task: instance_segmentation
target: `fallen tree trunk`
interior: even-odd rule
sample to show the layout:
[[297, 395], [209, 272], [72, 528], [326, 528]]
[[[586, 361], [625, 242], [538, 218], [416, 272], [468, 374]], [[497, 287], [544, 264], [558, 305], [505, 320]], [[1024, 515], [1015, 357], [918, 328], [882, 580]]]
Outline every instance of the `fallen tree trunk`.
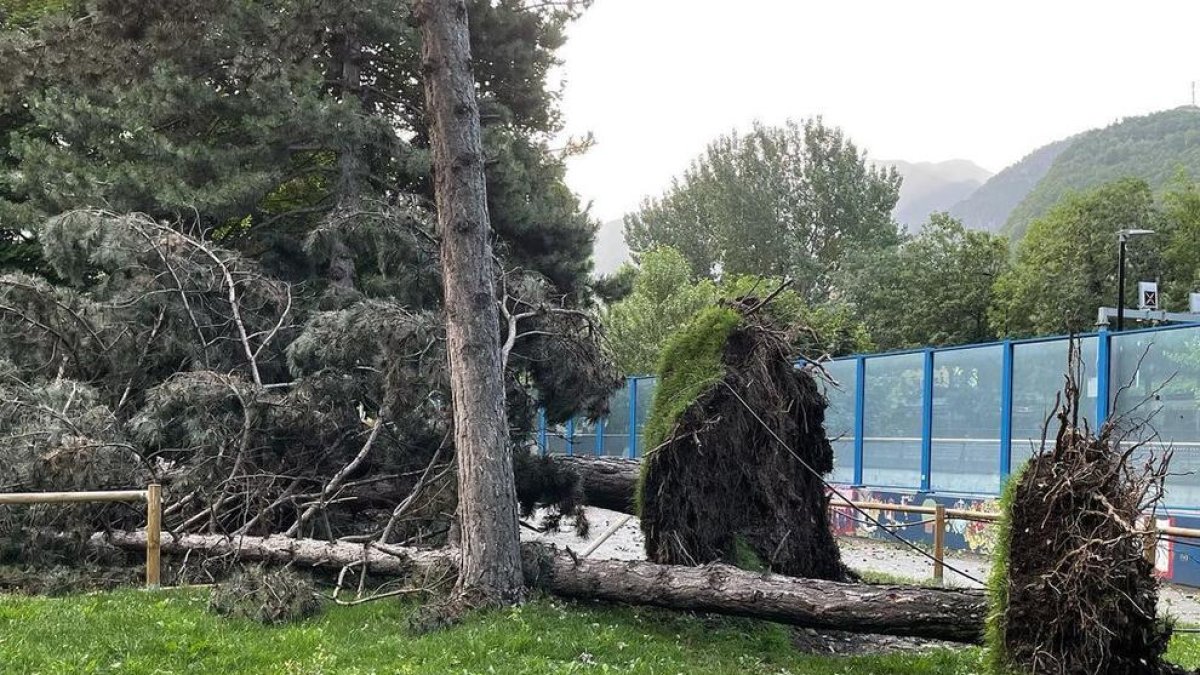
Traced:
[[580, 476], [587, 505], [627, 513], [634, 513], [634, 496], [640, 468], [640, 462], [636, 460], [606, 457], [602, 458], [581, 456], [552, 456], [555, 464]]
[[[982, 591], [838, 583], [751, 572], [722, 564], [699, 567], [670, 566], [638, 561], [576, 559], [572, 554], [537, 544], [524, 545], [524, 573], [529, 584], [566, 598], [590, 599], [750, 617], [810, 628], [921, 637], [972, 643], [980, 642], [987, 603]], [[377, 546], [284, 537], [226, 537], [219, 535], [162, 535], [162, 551], [169, 553], [203, 552], [213, 554], [235, 554], [246, 560], [297, 563], [336, 568], [366, 562], [372, 572], [394, 574], [436, 574], [456, 565], [458, 550]], [[146, 538], [144, 531], [97, 534], [92, 538], [96, 544], [108, 543], [126, 549], [145, 549]]]
[[[587, 505], [627, 513], [634, 513], [634, 494], [639, 473], [640, 462], [635, 460], [607, 457], [554, 455], [550, 457], [557, 467], [578, 474], [581, 479]], [[412, 479], [388, 478], [389, 479], [367, 481], [348, 487], [339, 494], [344, 497], [355, 499], [357, 504], [381, 508], [392, 508], [409, 494], [413, 484]]]

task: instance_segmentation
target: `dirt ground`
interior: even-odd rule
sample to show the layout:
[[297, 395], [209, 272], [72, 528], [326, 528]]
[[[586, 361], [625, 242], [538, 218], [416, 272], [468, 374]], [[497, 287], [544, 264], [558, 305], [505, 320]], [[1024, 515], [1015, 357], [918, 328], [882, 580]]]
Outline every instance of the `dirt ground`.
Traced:
[[[883, 574], [910, 579], [932, 579], [932, 561], [918, 553], [900, 545], [872, 539], [842, 537], [839, 541], [844, 562], [855, 571]], [[523, 538], [532, 541], [541, 541], [581, 552], [615, 524], [627, 518], [626, 514], [588, 507], [591, 530], [589, 539], [578, 538], [567, 522], [559, 532], [538, 533], [523, 529]], [[644, 559], [642, 536], [637, 519], [631, 517], [589, 556], [600, 559]], [[1160, 610], [1186, 624], [1200, 624], [1200, 589], [1164, 583], [1160, 595]], [[970, 553], [952, 552], [946, 558], [947, 565], [961, 570], [976, 579], [986, 580], [991, 567], [986, 557]], [[979, 587], [977, 583], [962, 577], [947, 569], [945, 573], [945, 585]]]

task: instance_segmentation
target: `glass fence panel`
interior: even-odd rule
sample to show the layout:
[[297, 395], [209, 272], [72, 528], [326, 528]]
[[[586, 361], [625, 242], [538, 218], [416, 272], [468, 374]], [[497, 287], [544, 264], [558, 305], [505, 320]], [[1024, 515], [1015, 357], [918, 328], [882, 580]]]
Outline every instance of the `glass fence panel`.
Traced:
[[609, 399], [609, 412], [604, 424], [602, 454], [606, 456], [622, 457], [628, 456], [630, 411], [629, 410], [629, 383], [628, 379], [626, 385], [617, 390]]
[[1111, 390], [1113, 395], [1112, 411], [1127, 445], [1145, 442], [1134, 459], [1145, 459], [1151, 454], [1158, 456], [1169, 448], [1173, 453], [1166, 485], [1165, 504], [1175, 506], [1195, 506], [1200, 500], [1200, 327], [1113, 335], [1111, 344], [1112, 372]]
[[652, 377], [636, 378], [636, 429], [638, 438], [637, 449], [637, 457], [642, 457], [650, 448], [646, 447], [644, 432], [645, 421], [650, 411], [657, 382], [657, 378]]
[[[1172, 449], [1174, 455], [1167, 487], [1168, 506], [1188, 506], [1200, 503], [1200, 327], [1187, 327], [1111, 335], [1111, 410], [1131, 433], [1124, 442], [1152, 441], [1142, 453]], [[1003, 345], [933, 352], [930, 488], [943, 492], [994, 494], [999, 488]], [[922, 422], [925, 354], [915, 353], [868, 357], [865, 363], [862, 479], [868, 486], [918, 489], [921, 484]], [[1011, 465], [1015, 471], [1035, 451], [1063, 385], [1068, 363], [1068, 338], [1013, 344]], [[630, 424], [637, 435], [637, 457], [648, 451], [643, 430], [653, 402], [657, 379], [639, 376], [613, 394], [603, 427], [578, 416], [572, 423], [546, 428], [546, 451], [550, 454], [594, 454], [630, 456]], [[824, 424], [836, 457], [830, 480], [847, 485], [854, 477], [856, 359], [850, 358], [824, 364], [832, 380], [819, 383], [829, 403]], [[1094, 430], [1096, 397], [1099, 387], [1096, 365], [1098, 339], [1093, 336], [1081, 339], [1081, 416]]]
[[830, 482], [849, 485], [854, 481], [855, 408], [857, 363], [855, 359], [849, 359], [824, 363], [824, 370], [833, 381], [817, 376], [817, 380], [829, 404], [825, 414], [825, 429], [832, 446], [834, 454], [834, 468], [829, 477]]
[[867, 358], [864, 398], [863, 483], [873, 486], [919, 488], [921, 481], [922, 411], [922, 386], [924, 366], [924, 355], [919, 353]]
[[567, 437], [567, 426], [563, 424], [548, 426], [546, 433], [546, 450], [547, 454], [567, 454], [568, 450]]
[[584, 416], [578, 416], [574, 419], [573, 454], [578, 455], [586, 455], [591, 456], [596, 454], [596, 448], [599, 422], [587, 420]]
[[[1014, 472], [1039, 449], [1044, 425], [1053, 413], [1056, 398], [1062, 391], [1068, 366], [1068, 338], [1049, 341], [1013, 345], [1012, 430], [1011, 467]], [[1093, 336], [1080, 339], [1081, 365], [1081, 419], [1086, 420], [1091, 428], [1095, 428], [1096, 395], [1098, 390], [1097, 363], [1097, 339]], [[1054, 429], [1052, 425], [1047, 438], [1054, 439]]]
[[934, 357], [932, 438], [931, 443], [931, 489], [941, 491], [989, 494], [999, 492], [1001, 413], [1001, 391], [1003, 371], [1003, 345], [993, 345], [975, 348], [936, 352]]

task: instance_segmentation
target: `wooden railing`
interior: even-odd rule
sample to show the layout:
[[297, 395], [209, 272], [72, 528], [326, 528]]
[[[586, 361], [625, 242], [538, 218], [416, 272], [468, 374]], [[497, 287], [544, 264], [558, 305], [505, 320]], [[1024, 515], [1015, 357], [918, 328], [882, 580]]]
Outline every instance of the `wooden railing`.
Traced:
[[[1001, 514], [997, 513], [948, 508], [939, 504], [931, 506], [864, 501], [847, 501], [835, 495], [830, 499], [830, 506], [837, 508], [857, 508], [866, 511], [874, 510], [933, 515], [934, 563], [934, 578], [939, 581], [943, 580], [946, 524], [947, 520], [961, 520], [983, 522], [997, 522]], [[1145, 554], [1149, 563], [1154, 564], [1157, 551], [1157, 542], [1160, 535], [1200, 539], [1200, 529], [1176, 527], [1172, 526], [1158, 527], [1155, 518], [1149, 518], [1146, 523], [1147, 535]]]
[[155, 588], [160, 586], [161, 564], [161, 525], [162, 503], [161, 485], [152, 483], [144, 490], [95, 491], [88, 492], [0, 493], [0, 505], [11, 505], [113, 502], [145, 502], [147, 506], [146, 547], [146, 587]]

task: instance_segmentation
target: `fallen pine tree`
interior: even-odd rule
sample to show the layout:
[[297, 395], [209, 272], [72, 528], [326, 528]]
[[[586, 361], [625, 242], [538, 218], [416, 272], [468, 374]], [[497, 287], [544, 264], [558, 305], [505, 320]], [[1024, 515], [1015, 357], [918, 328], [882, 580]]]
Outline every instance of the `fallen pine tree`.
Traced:
[[[747, 571], [720, 563], [698, 567], [660, 565], [650, 562], [579, 559], [570, 552], [536, 544], [524, 545], [524, 571], [529, 585], [562, 597], [608, 601], [756, 618], [809, 628], [929, 638], [970, 643], [980, 643], [987, 606], [982, 591], [839, 583]], [[426, 549], [292, 538], [280, 535], [262, 537], [185, 534], [177, 536], [164, 533], [161, 544], [164, 553], [200, 553], [237, 556], [243, 560], [302, 564], [333, 568], [361, 565], [365, 561], [371, 571], [380, 574], [440, 576], [456, 565], [458, 552], [452, 548]], [[94, 535], [92, 543], [136, 550], [146, 547], [146, 534], [142, 531], [120, 531]]]

